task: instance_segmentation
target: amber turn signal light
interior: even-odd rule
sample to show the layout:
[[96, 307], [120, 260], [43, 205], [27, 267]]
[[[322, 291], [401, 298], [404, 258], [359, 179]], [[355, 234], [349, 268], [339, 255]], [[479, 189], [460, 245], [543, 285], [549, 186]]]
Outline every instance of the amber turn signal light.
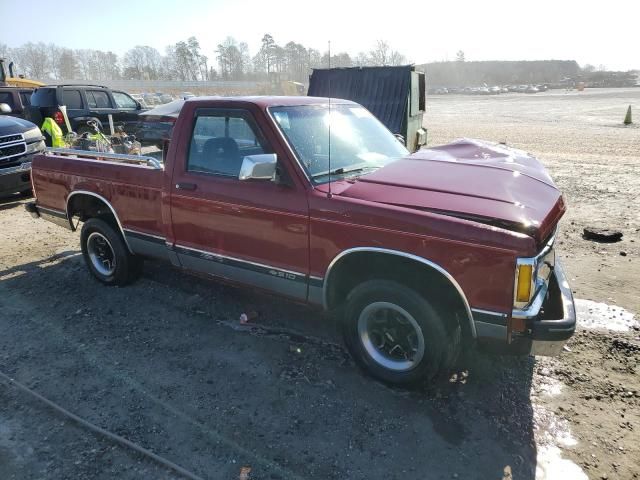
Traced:
[[518, 269], [518, 274], [516, 296], [516, 302], [529, 302], [531, 293], [532, 273], [533, 269], [532, 265], [520, 265]]

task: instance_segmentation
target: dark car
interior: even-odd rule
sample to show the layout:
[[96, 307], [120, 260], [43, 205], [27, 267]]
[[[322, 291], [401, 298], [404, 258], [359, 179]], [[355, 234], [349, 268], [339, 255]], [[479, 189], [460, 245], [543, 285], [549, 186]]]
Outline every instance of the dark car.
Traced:
[[0, 104], [5, 104], [8, 108], [0, 109], [0, 115], [10, 115], [16, 117], [24, 118], [31, 121], [29, 112], [30, 100], [33, 89], [29, 88], [10, 86], [5, 87], [0, 87]]
[[109, 129], [108, 114], [112, 115], [114, 123], [122, 124], [126, 133], [132, 133], [133, 126], [138, 122], [138, 115], [142, 110], [142, 106], [127, 93], [102, 86], [86, 85], [59, 85], [55, 86], [46, 86], [35, 89], [31, 97], [31, 117], [36, 121], [38, 116], [41, 122], [45, 117], [51, 117], [62, 129], [66, 133], [66, 126], [60, 107], [65, 104], [72, 130], [80, 134], [94, 131], [87, 123], [95, 120], [103, 132], [108, 133]]
[[28, 192], [31, 188], [30, 178], [31, 160], [34, 154], [43, 152], [45, 148], [44, 138], [38, 126], [33, 123], [23, 119], [2, 114], [0, 118], [0, 195], [4, 195], [19, 192]]
[[155, 146], [161, 150], [170, 139], [174, 125], [186, 100], [176, 100], [171, 102], [157, 107], [139, 114], [137, 123], [132, 132], [143, 146]]

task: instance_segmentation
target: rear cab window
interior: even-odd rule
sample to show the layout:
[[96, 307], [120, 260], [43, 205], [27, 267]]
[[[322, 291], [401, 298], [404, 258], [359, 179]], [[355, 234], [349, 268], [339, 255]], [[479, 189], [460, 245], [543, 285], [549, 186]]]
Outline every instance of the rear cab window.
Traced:
[[67, 109], [83, 109], [83, 103], [80, 92], [79, 90], [69, 90], [65, 89], [63, 92], [63, 104], [66, 105]]
[[226, 110], [222, 111], [197, 115], [194, 126], [187, 163], [187, 170], [191, 172], [211, 174], [237, 178], [239, 174], [241, 165], [245, 156], [270, 153], [270, 149], [254, 122], [249, 112], [236, 110], [232, 111]]
[[86, 94], [88, 105], [91, 108], [101, 109], [102, 108], [113, 108], [111, 101], [106, 91], [100, 90], [87, 90]]

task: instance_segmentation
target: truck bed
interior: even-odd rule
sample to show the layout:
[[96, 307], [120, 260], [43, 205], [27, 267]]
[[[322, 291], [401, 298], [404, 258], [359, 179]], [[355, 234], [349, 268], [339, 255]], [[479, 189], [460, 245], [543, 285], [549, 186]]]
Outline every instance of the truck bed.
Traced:
[[76, 192], [89, 192], [94, 196], [99, 195], [108, 201], [115, 211], [123, 229], [164, 236], [161, 207], [164, 172], [162, 165], [153, 158], [103, 153], [53, 149], [33, 158], [33, 186], [37, 196], [39, 206], [52, 214], [67, 218], [67, 210], [70, 196]]

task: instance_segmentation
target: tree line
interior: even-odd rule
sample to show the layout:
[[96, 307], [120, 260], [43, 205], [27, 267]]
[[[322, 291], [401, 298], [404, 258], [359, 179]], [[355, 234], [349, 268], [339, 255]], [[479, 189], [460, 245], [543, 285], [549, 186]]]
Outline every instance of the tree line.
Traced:
[[492, 85], [543, 83], [555, 83], [567, 78], [575, 78], [581, 74], [582, 70], [576, 61], [571, 60], [565, 61], [559, 60], [525, 61], [465, 61], [464, 52], [459, 51], [456, 56], [456, 61], [434, 62], [416, 67], [428, 73], [430, 86], [456, 86], [460, 87], [477, 86], [484, 84]]
[[332, 53], [330, 59], [328, 51], [323, 52], [292, 41], [280, 46], [271, 34], [265, 34], [262, 39], [260, 49], [252, 55], [247, 44], [229, 36], [211, 52], [204, 52], [196, 36], [167, 46], [163, 54], [153, 47], [143, 45], [135, 46], [120, 56], [111, 51], [88, 49], [72, 49], [59, 46], [53, 43], [29, 42], [15, 48], [0, 43], [0, 57], [14, 62], [17, 72], [28, 78], [45, 81], [82, 80], [88, 81], [129, 80], [178, 80], [183, 81], [238, 80], [264, 81], [276, 75], [280, 80], [307, 81], [311, 68], [389, 65], [401, 65], [407, 62], [405, 56], [392, 48], [385, 40], [380, 40], [367, 52], [361, 52], [354, 56], [346, 52]]

